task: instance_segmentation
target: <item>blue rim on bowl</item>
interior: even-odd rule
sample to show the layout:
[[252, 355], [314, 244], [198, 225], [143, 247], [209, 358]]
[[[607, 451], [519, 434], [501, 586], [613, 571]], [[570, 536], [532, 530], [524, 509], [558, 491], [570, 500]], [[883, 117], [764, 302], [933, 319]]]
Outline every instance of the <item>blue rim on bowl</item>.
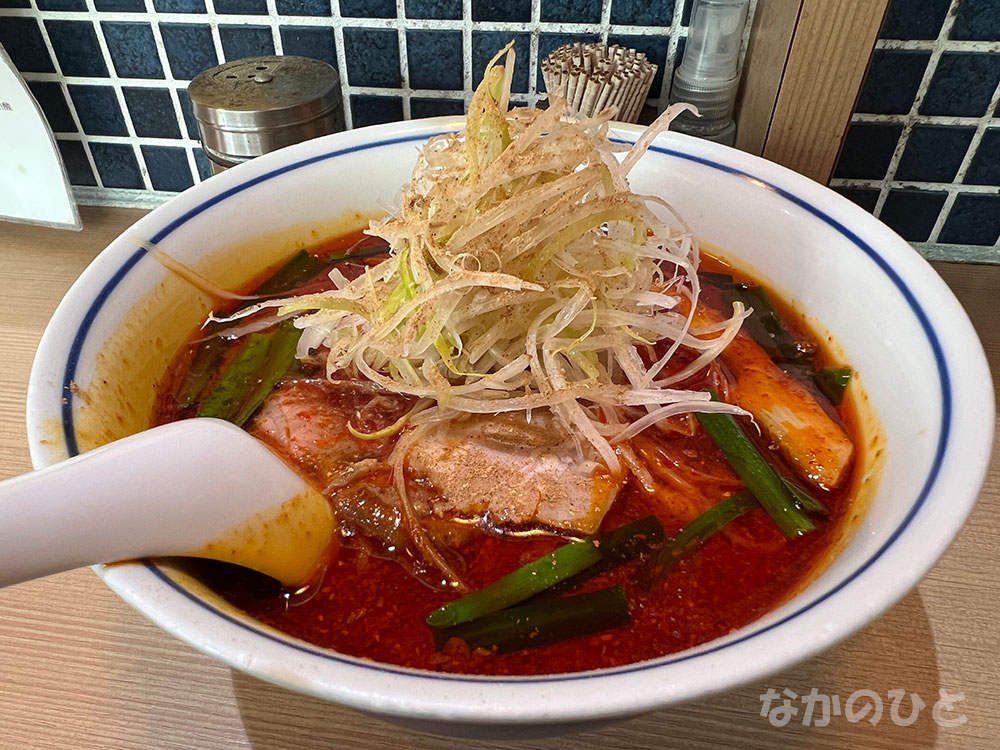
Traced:
[[[500, 688], [511, 683], [552, 685], [630, 675], [710, 657], [752, 642], [809, 612], [844, 591], [890, 550], [918, 517], [937, 482], [953, 430], [953, 375], [939, 333], [917, 294], [889, 260], [872, 243], [794, 189], [797, 184], [812, 184], [802, 177], [747, 155], [720, 159], [729, 149], [692, 148], [686, 139], [674, 139], [681, 147], [653, 144], [652, 152], [689, 161], [746, 181], [795, 205], [836, 231], [867, 256], [903, 296], [921, 328], [934, 357], [942, 407], [938, 437], [931, 467], [907, 514], [878, 549], [840, 581], [778, 621], [759, 627], [751, 624], [740, 637], [654, 660], [596, 672], [512, 678], [432, 673], [367, 662], [320, 649], [233, 616], [177, 584], [154, 565], [145, 563], [146, 573], [177, 596], [183, 597], [210, 617], [216, 618], [284, 649], [352, 668], [389, 676], [462, 686], [472, 683]], [[246, 170], [246, 179], [221, 190], [210, 182], [197, 186], [204, 198], [171, 220], [152, 224], [151, 240], [158, 244], [195, 217], [251, 187], [312, 164], [356, 152], [419, 141], [448, 130], [440, 120], [409, 124], [399, 136], [375, 137], [401, 129], [388, 126], [372, 129], [371, 138], [339, 148], [338, 135], [323, 140], [328, 146], [319, 152], [268, 170], [264, 159], [255, 172]], [[105, 302], [146, 254], [137, 249], [112, 272], [79, 319], [63, 368], [61, 403], [42, 407], [61, 415], [64, 440], [70, 456], [78, 453], [73, 413], [75, 372], [93, 323]], [[443, 712], [453, 719], [486, 722], [510, 720], [557, 721], [579, 717], [573, 710], [523, 707], [491, 717], [471, 704]], [[254, 672], [265, 678], [305, 692], [337, 699], [362, 708], [372, 708], [371, 698], [352, 694], [349, 687], [332, 697], [326, 687], [303, 683], [293, 675]], [[442, 710], [429, 705], [403, 705], [384, 698], [377, 709], [389, 714], [423, 717], [442, 717]], [[605, 708], [589, 706], [584, 716], [594, 718], [644, 710], [666, 702], [654, 697], [626, 712], [613, 700]], [[247, 665], [216, 647], [206, 646], [180, 626], [166, 629], [243, 669]], [[857, 624], [820, 640], [795, 658], [801, 658], [826, 647], [855, 630]], [[878, 606], [879, 611], [886, 609], [915, 583], [915, 578]], [[634, 139], [639, 131], [622, 129], [623, 143]], [[746, 680], [763, 672], [750, 670]], [[724, 162], [736, 160], [751, 168]], [[162, 619], [151, 613], [153, 619], [164, 624]], [[876, 222], [869, 216], [861, 222]]]

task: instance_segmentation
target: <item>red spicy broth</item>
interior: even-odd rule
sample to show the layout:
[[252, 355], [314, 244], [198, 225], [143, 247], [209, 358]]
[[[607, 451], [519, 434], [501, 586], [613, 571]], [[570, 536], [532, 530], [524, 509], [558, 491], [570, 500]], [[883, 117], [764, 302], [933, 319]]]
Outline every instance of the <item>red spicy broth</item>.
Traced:
[[[760, 507], [730, 523], [675, 567], [647, 592], [633, 584], [636, 560], [599, 576], [581, 587], [580, 592], [624, 584], [633, 621], [626, 626], [531, 649], [502, 654], [470, 649], [454, 638], [439, 652], [424, 619], [429, 612], [457, 595], [425, 585], [407, 567], [348, 533], [331, 549], [323, 582], [300, 595], [288, 595], [271, 579], [234, 566], [204, 561], [193, 563], [198, 575], [225, 599], [258, 620], [305, 641], [349, 655], [407, 667], [452, 672], [502, 675], [560, 673], [618, 666], [677, 652], [725, 635], [748, 624], [785, 601], [809, 581], [833, 551], [847, 526], [861, 462], [854, 409], [848, 398], [828, 410], [854, 440], [856, 453], [851, 473], [836, 490], [820, 493], [830, 515], [815, 518], [816, 531], [788, 541]], [[645, 464], [659, 467], [653, 493], [630, 476], [601, 525], [607, 532], [653, 512], [669, 536], [698, 514], [742, 486], [711, 439], [701, 429], [667, 435], [650, 428], [632, 442]], [[465, 525], [453, 553], [461, 560], [465, 581], [475, 590], [568, 541], [554, 536], [512, 537]], [[201, 343], [194, 341], [180, 352], [161, 385], [156, 421], [160, 423], [193, 416], [193, 407], [181, 408], [173, 397]], [[829, 355], [784, 304], [775, 304], [799, 346], [813, 353], [818, 364], [829, 364]], [[356, 233], [309, 248], [319, 258], [354, 247], [353, 252], [376, 250], [379, 242]], [[327, 405], [346, 420], [360, 417], [366, 396], [358, 396]], [[307, 362], [293, 364], [288, 378], [321, 378], [323, 364]], [[349, 278], [379, 258], [340, 261], [338, 268]], [[296, 293], [331, 287], [325, 271], [296, 289]], [[722, 262], [703, 255], [702, 270], [733, 274]], [[722, 305], [719, 292], [708, 285], [703, 300], [710, 306]], [[710, 385], [704, 372], [684, 383], [689, 389]], [[763, 439], [756, 441], [778, 467], [783, 462]], [[322, 487], [323, 479], [309, 466], [299, 468]], [[377, 471], [366, 480], [377, 486], [388, 481]], [[395, 438], [378, 441], [383, 456]]]

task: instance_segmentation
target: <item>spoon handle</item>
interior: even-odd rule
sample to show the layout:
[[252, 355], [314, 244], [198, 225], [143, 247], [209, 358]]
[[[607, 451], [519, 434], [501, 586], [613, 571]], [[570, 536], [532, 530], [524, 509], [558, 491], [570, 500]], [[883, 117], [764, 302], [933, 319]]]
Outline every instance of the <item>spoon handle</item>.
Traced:
[[[0, 482], [0, 587], [61, 571], [104, 562], [154, 556], [195, 555], [244, 563], [243, 557], [268, 558], [259, 548], [275, 545], [274, 518], [302, 509], [301, 497], [314, 498], [306, 482], [263, 445], [231, 424], [212, 419], [194, 419], [160, 426], [107, 445], [45, 469]], [[305, 524], [320, 524], [314, 535], [323, 537], [324, 511], [329, 518], [327, 501], [320, 498], [296, 518], [292, 536]], [[296, 538], [276, 541], [297, 548]], [[304, 577], [295, 570], [276, 577]]]

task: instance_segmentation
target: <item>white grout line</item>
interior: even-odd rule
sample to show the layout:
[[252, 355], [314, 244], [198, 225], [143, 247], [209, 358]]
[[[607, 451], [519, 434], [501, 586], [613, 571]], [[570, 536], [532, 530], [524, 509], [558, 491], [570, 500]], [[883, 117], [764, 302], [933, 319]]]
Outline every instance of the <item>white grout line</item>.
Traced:
[[683, 13], [684, 0], [675, 0], [671, 24], [666, 32], [669, 36], [668, 49], [664, 63], [663, 78], [661, 84], [660, 91], [656, 93], [656, 108], [659, 113], [668, 106], [673, 77], [673, 73], [677, 56], [679, 43], [681, 36], [680, 32]]
[[[102, 25], [98, 22], [94, 22], [93, 25], [100, 50], [109, 72], [111, 86], [121, 111], [128, 136], [127, 142], [131, 145], [145, 189], [152, 190], [152, 184], [131, 116], [120, 81], [114, 68]], [[85, 0], [87, 15], [91, 18], [95, 18], [97, 13], [93, 0]]]
[[939, 38], [932, 40], [912, 40], [878, 39], [875, 45], [876, 49], [893, 50], [922, 50], [927, 51], [937, 49], [956, 52], [1000, 52], [1000, 41], [971, 41], [944, 39]]
[[532, 104], [537, 104], [538, 99], [532, 100], [534, 96], [539, 96], [539, 70], [540, 62], [539, 57], [540, 33], [540, 6], [541, 0], [532, 0], [531, 6], [529, 46], [529, 59], [528, 94]]
[[[39, 22], [38, 26], [47, 52], [51, 59], [55, 72], [52, 76], [55, 81], [59, 83], [62, 94], [65, 100], [72, 119], [79, 133], [83, 134], [83, 127], [73, 100], [69, 93], [67, 79], [62, 73], [61, 66], [56, 55], [44, 23]], [[103, 181], [86, 138], [82, 142], [85, 156], [92, 170], [98, 189], [103, 189]], [[33, 10], [37, 13], [37, 6], [35, 0], [31, 0], [31, 8], [26, 10]], [[108, 58], [105, 62], [110, 70], [111, 62]], [[25, 77], [25, 81], [32, 80]]]
[[[917, 189], [931, 191], [965, 192], [987, 194], [1000, 194], [1000, 186], [992, 185], [983, 185], [965, 184], [957, 182], [923, 182], [899, 180], [893, 180], [889, 185], [889, 189]], [[830, 187], [881, 189], [885, 181], [876, 179], [834, 178], [830, 182]]]
[[855, 113], [852, 117], [852, 122], [872, 122], [897, 123], [901, 124], [911, 119], [916, 124], [955, 126], [970, 126], [975, 127], [985, 121], [987, 125], [994, 123], [1000, 125], [1000, 116], [992, 115], [988, 109], [987, 114], [979, 117], [971, 116], [924, 115], [916, 113], [912, 117], [908, 114], [889, 114]]
[[215, 51], [218, 64], [225, 62], [226, 58], [223, 50], [219, 28], [219, 15], [215, 13], [214, 4], [214, 0], [204, 0], [206, 7], [206, 12], [197, 14], [197, 17], [206, 19], [210, 27], [213, 44]]
[[[411, 119], [411, 106], [409, 80], [409, 71], [406, 30], [400, 28], [396, 33], [397, 38], [400, 74], [400, 84], [402, 91], [402, 112], [404, 121]], [[398, 19], [403, 19], [405, 15], [404, 0], [396, 0], [396, 10]]]
[[462, 0], [462, 34], [463, 56], [463, 90], [464, 108], [467, 113], [473, 90], [473, 79], [475, 74], [473, 70], [472, 37], [472, 21], [471, 8], [472, 0]]
[[[275, 23], [271, 23], [270, 19], [277, 17], [276, 0], [266, 0], [267, 16], [258, 16], [258, 25], [265, 23], [270, 26], [272, 34], [272, 42], [277, 56], [283, 54], [283, 43], [280, 34], [279, 24]], [[330, 2], [336, 2], [336, 0], [327, 0]]]
[[[337, 57], [337, 65], [341, 88], [342, 104], [345, 126], [348, 130], [353, 128], [353, 118], [348, 80], [348, 69], [343, 30], [344, 26], [340, 11], [339, 0], [331, 0], [331, 20], [334, 31], [335, 49]], [[275, 23], [272, 16], [271, 24]]]
[[[973, 159], [978, 150], [987, 128], [992, 124], [1000, 124], [1000, 118], [983, 117], [978, 124], [961, 165], [953, 182], [959, 183], [963, 182]], [[988, 113], [996, 112], [1000, 106], [1000, 82], [998, 82], [987, 109]]]
[[[873, 213], [879, 217], [889, 193], [889, 185], [893, 182], [903, 153], [907, 144], [920, 107], [925, 97], [943, 51], [941, 45], [936, 45], [930, 56], [913, 102], [903, 123], [903, 127], [887, 169]], [[951, 0], [948, 14], [938, 34], [938, 41], [946, 40], [954, 23], [957, 7], [960, 0]], [[941, 225], [945, 209], [951, 210], [947, 200], [936, 222]], [[937, 232], [932, 232], [931, 239], [937, 239]], [[953, 202], [954, 198], [949, 194], [949, 199]]]
[[[462, 30], [466, 19], [429, 19], [341, 17], [337, 0], [331, 0], [332, 17], [321, 16], [265, 15], [202, 13], [162, 13], [148, 10], [144, 12], [99, 12], [100, 19], [108, 21], [184, 23], [189, 24], [208, 23], [242, 25], [284, 25], [329, 27], [333, 20], [353, 28], [431, 30]], [[661, 36], [666, 28], [623, 24], [605, 26], [600, 23], [553, 22], [537, 20], [530, 23], [544, 33], [580, 33], [601, 34], [605, 32], [638, 36]], [[0, 16], [23, 16], [46, 19], [82, 20], [90, 16], [76, 11], [36, 10], [34, 4], [31, 8], [0, 8]], [[491, 21], [477, 21], [474, 28], [485, 31], [527, 31], [523, 22]]]

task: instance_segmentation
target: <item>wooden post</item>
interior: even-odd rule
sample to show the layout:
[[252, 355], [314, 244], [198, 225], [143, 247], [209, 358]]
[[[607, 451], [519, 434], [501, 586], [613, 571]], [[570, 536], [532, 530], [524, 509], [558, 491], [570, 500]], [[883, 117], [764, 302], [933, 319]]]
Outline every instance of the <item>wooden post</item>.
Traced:
[[759, 0], [746, 61], [742, 96], [739, 103], [737, 147], [783, 164], [824, 184], [830, 181], [889, 0]]

